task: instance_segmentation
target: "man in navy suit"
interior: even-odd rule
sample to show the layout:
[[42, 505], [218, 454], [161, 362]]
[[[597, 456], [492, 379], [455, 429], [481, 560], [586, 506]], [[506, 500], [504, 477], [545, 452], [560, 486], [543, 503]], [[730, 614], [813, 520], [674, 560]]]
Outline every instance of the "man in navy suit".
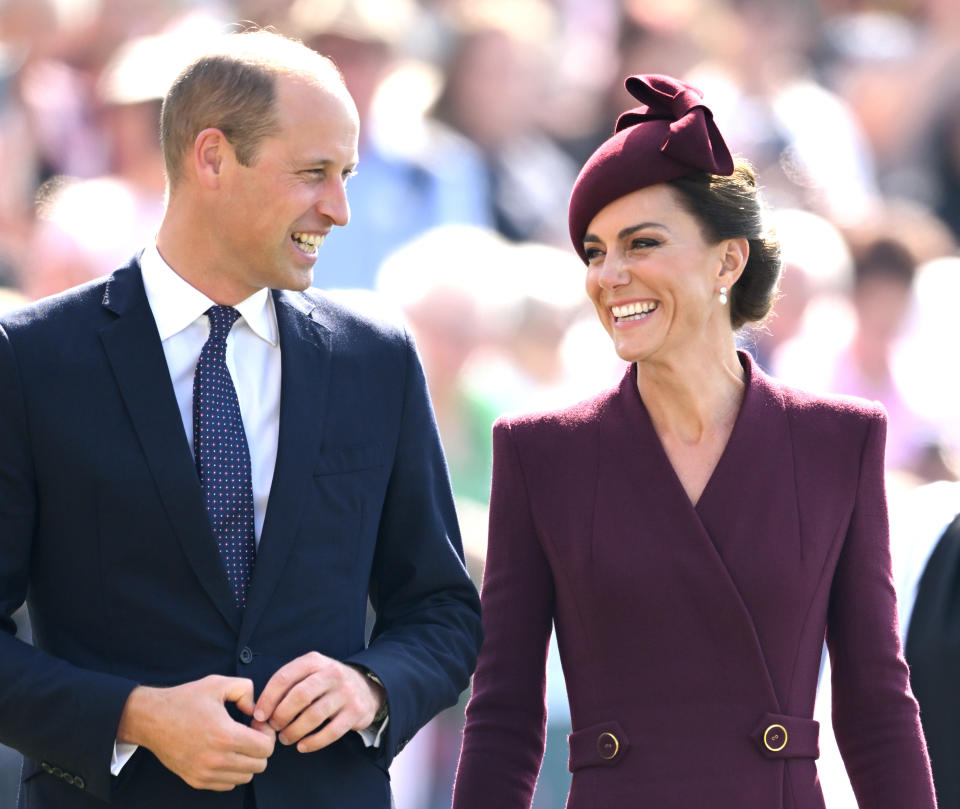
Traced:
[[[182, 72], [164, 102], [161, 127], [168, 182], [168, 207], [155, 244], [110, 277], [42, 301], [0, 321], [0, 649], [0, 739], [26, 756], [19, 805], [37, 809], [258, 807], [262, 809], [387, 808], [391, 802], [387, 765], [414, 733], [467, 686], [480, 641], [478, 600], [465, 570], [446, 468], [419, 361], [405, 329], [346, 309], [310, 287], [318, 247], [331, 229], [349, 219], [345, 185], [357, 162], [358, 119], [355, 107], [334, 64], [296, 42], [263, 31], [235, 35]], [[27, 599], [36, 646], [16, 641], [11, 614]], [[369, 640], [364, 632], [368, 597], [377, 617]]]

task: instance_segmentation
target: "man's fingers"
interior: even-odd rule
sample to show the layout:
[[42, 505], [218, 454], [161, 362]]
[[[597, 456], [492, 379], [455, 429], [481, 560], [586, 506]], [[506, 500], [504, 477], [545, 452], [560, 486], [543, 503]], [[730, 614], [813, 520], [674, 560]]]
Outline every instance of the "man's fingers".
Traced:
[[[288, 745], [294, 744], [302, 738], [318, 728], [332, 716], [339, 712], [343, 707], [344, 701], [341, 695], [335, 692], [331, 692], [324, 695], [302, 710], [296, 718], [278, 732], [278, 738], [283, 744]], [[277, 712], [282, 711], [284, 706], [282, 703]]]
[[[275, 672], [268, 682], [257, 702], [253, 715], [255, 720], [262, 722], [269, 721], [275, 729], [280, 729], [292, 720], [296, 713], [288, 713], [283, 723], [279, 725], [274, 721], [274, 713], [279, 705], [287, 698], [291, 690], [310, 677], [329, 670], [337, 662], [318, 653], [311, 652], [288, 663]], [[302, 696], [297, 699], [300, 703], [298, 712], [319, 695], [315, 693], [308, 699]]]
[[335, 742], [352, 729], [352, 723], [347, 713], [342, 711], [322, 728], [313, 734], [301, 739], [297, 744], [297, 750], [302, 753], [309, 753], [323, 748]]
[[255, 721], [265, 722], [271, 719], [276, 708], [286, 696], [289, 690], [297, 684], [309, 671], [303, 656], [285, 665], [275, 672], [268, 682], [256, 703], [253, 715]]
[[269, 724], [279, 733], [293, 723], [303, 714], [311, 709], [317, 702], [331, 692], [331, 684], [326, 676], [322, 674], [315, 674], [308, 677], [289, 690], [280, 703], [274, 710], [269, 720]]
[[276, 738], [276, 732], [267, 722], [258, 722], [257, 720], [253, 719], [250, 724], [250, 728], [258, 732], [263, 733], [274, 739]]
[[257, 730], [235, 722], [233, 745], [232, 749], [235, 753], [252, 758], [265, 759], [272, 755], [275, 745], [275, 734], [268, 734], [261, 730]]
[[254, 711], [254, 702], [253, 697], [254, 691], [253, 682], [247, 678], [224, 677], [217, 679], [222, 689], [221, 698], [226, 702], [233, 702], [245, 714], [252, 715]]

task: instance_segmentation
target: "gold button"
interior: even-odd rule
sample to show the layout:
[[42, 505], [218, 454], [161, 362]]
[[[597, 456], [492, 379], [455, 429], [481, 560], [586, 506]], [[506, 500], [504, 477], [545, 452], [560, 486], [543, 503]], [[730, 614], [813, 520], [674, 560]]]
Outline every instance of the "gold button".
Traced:
[[788, 735], [785, 727], [780, 724], [772, 724], [764, 731], [763, 740], [765, 747], [772, 752], [778, 752], [784, 749], [787, 743]]
[[598, 737], [597, 748], [600, 757], [606, 760], [611, 760], [619, 753], [619, 743], [617, 738], [613, 733], [605, 732]]

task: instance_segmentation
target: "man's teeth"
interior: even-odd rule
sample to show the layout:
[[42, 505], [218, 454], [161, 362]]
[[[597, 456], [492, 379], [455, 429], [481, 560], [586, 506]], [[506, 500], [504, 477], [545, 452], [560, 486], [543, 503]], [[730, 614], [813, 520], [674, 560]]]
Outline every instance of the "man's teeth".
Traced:
[[651, 301], [630, 303], [620, 306], [611, 306], [612, 315], [618, 320], [628, 319], [633, 320], [641, 319], [657, 308], [657, 303]]
[[316, 252], [318, 248], [322, 243], [324, 239], [323, 234], [310, 234], [299, 232], [292, 233], [293, 240], [303, 249], [307, 252]]

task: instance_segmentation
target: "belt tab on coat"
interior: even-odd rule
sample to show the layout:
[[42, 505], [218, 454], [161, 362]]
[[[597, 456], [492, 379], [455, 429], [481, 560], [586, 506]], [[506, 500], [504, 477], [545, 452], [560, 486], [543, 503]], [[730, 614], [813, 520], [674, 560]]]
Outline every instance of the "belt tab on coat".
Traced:
[[810, 718], [767, 713], [760, 719], [751, 735], [763, 756], [773, 759], [796, 758], [819, 758], [819, 723]]
[[591, 726], [569, 734], [568, 739], [570, 749], [568, 767], [571, 772], [587, 767], [598, 766], [615, 766], [621, 762], [630, 746], [629, 740], [618, 722], [612, 721]]

